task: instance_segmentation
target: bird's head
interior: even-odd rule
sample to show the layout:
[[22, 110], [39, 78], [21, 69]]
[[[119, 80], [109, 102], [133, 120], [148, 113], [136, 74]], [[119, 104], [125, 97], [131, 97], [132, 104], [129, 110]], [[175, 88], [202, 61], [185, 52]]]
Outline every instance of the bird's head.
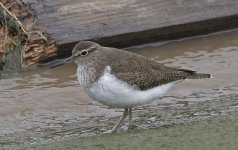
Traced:
[[76, 44], [72, 51], [72, 56], [65, 59], [63, 59], [54, 63], [50, 68], [54, 68], [65, 64], [73, 61], [77, 64], [79, 64], [81, 62], [85, 62], [85, 60], [96, 60], [94, 59], [99, 57], [98, 56], [97, 52], [99, 52], [100, 45], [94, 42], [88, 41], [81, 41]]
[[75, 46], [72, 51], [72, 55], [71, 58], [75, 63], [79, 63], [80, 61], [81, 60], [87, 59], [86, 58], [91, 56], [93, 53], [97, 52], [99, 47], [100, 47], [100, 45], [94, 42], [88, 41], [80, 41], [82, 42], [78, 42]]

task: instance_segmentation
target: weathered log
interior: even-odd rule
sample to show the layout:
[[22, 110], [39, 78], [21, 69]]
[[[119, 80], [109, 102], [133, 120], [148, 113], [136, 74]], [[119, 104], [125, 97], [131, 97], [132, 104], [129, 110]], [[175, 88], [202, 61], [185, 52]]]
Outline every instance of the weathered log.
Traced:
[[[43, 0], [39, 1], [31, 0], [21, 0], [24, 9], [26, 6], [30, 12], [31, 16], [35, 16], [35, 23], [33, 28], [27, 29], [26, 27], [31, 26], [32, 22], [29, 18], [19, 19], [26, 29], [27, 40], [22, 51], [22, 66], [28, 66], [35, 63], [48, 61], [54, 58], [65, 57], [69, 56], [74, 45], [77, 41], [84, 40], [92, 40], [106, 46], [123, 47], [131, 46], [151, 42], [175, 39], [191, 36], [199, 35], [224, 30], [238, 28], [238, 0], [232, 0], [227, 1], [221, 0], [210, 0], [204, 1], [188, 0], [177, 0], [173, 1], [159, 0], [152, 0], [148, 1], [140, 0], [124, 0], [120, 1], [116, 0], [84, 0], [80, 1], [76, 0], [61, 0], [53, 1]], [[38, 33], [34, 36], [29, 36], [29, 33]], [[22, 11], [11, 12], [17, 14]]]

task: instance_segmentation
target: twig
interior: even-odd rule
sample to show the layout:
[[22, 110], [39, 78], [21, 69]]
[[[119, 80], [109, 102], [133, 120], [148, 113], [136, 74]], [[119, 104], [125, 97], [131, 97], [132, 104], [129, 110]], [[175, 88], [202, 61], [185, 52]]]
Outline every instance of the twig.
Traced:
[[30, 33], [28, 35], [30, 38], [32, 33], [36, 33], [44, 40], [46, 41], [44, 42], [47, 42], [47, 38], [43, 35], [41, 31], [29, 31], [31, 32], [27, 32]]
[[[4, 21], [5, 27], [4, 31], [5, 29], [4, 35], [3, 46], [3, 50], [6, 50], [6, 43], [8, 36], [7, 22], [6, 19], [6, 11], [3, 12], [4, 16]], [[4, 55], [2, 57], [4, 60], [5, 56], [5, 52]]]
[[0, 6], [13, 18], [15, 19], [15, 20], [19, 25], [25, 34], [27, 34], [27, 33], [23, 25], [14, 14], [11, 13], [2, 3], [3, 2], [0, 2]]

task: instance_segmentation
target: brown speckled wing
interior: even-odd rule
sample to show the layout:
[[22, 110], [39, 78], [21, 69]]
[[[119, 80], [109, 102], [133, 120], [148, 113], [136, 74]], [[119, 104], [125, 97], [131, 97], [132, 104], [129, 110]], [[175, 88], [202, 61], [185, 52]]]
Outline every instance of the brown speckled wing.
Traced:
[[138, 87], [141, 90], [146, 90], [164, 84], [174, 81], [184, 79], [190, 74], [196, 73], [194, 72], [189, 70], [185, 71], [186, 70], [180, 70], [168, 67], [164, 65], [142, 56], [130, 53], [129, 52], [130, 56], [121, 56], [121, 59], [113, 59], [111, 54], [112, 61], [109, 63], [111, 67], [111, 73], [115, 75], [118, 79], [128, 83], [129, 85]]

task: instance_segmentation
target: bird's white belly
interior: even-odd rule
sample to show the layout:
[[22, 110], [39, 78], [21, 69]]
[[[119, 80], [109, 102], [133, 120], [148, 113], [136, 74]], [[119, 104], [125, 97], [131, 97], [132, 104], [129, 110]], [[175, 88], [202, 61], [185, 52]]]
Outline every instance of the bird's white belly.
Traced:
[[134, 87], [129, 85], [125, 82], [118, 79], [113, 75], [109, 72], [105, 72], [103, 76], [98, 79], [90, 88], [86, 89], [86, 91], [91, 98], [101, 103], [110, 107], [119, 108], [130, 108], [148, 103], [158, 98], [168, 90], [172, 86], [181, 81], [177, 81], [162, 85], [148, 90], [142, 91]]

